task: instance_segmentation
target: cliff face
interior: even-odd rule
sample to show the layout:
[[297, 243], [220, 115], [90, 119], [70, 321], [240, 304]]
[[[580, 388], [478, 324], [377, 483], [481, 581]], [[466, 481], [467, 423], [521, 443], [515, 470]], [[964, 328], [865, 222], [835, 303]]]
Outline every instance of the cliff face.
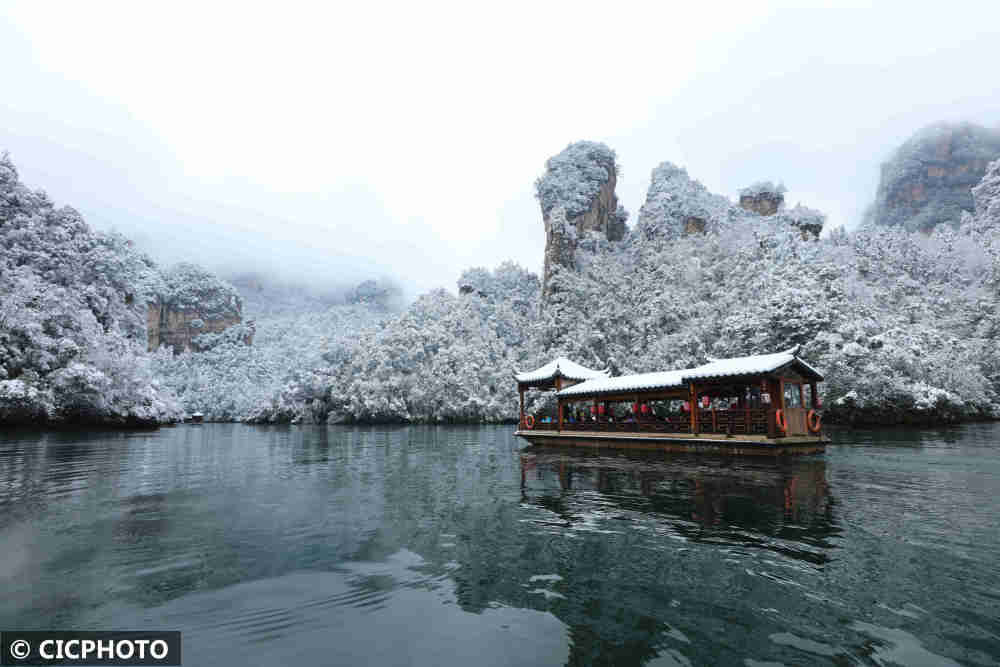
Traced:
[[591, 142], [576, 142], [546, 162], [546, 174], [536, 181], [536, 194], [541, 206], [546, 237], [543, 283], [543, 300], [551, 293], [551, 277], [559, 267], [574, 269], [576, 265], [575, 256], [580, 241], [588, 235], [596, 233], [599, 237], [611, 241], [619, 241], [625, 237], [627, 213], [619, 203], [615, 194], [617, 169], [615, 152], [603, 144]]
[[[163, 345], [171, 346], [176, 353], [195, 347], [194, 339], [201, 334], [220, 333], [229, 327], [242, 322], [242, 300], [235, 288], [194, 264], [179, 264], [164, 275], [164, 286], [157, 298], [148, 304], [147, 321], [148, 349], [152, 351]], [[252, 332], [244, 340], [249, 345], [252, 341]]]
[[937, 225], [947, 223], [957, 227], [963, 211], [973, 210], [972, 188], [982, 179], [990, 162], [1000, 157], [1000, 132], [967, 123], [957, 125], [939, 124], [923, 129], [902, 145], [883, 166], [875, 203], [869, 214], [869, 221], [886, 226], [902, 226], [911, 231], [929, 232]]
[[775, 214], [784, 207], [784, 195], [785, 189], [783, 185], [775, 185], [769, 181], [764, 181], [743, 189], [740, 193], [739, 206], [745, 210], [763, 216], [770, 216]]
[[[199, 310], [176, 309], [172, 306], [157, 302], [148, 304], [147, 318], [148, 336], [148, 351], [157, 350], [160, 345], [167, 345], [173, 348], [176, 354], [188, 349], [197, 348], [192, 339], [202, 334], [211, 333], [220, 333], [229, 327], [242, 323], [242, 313], [238, 311], [232, 316], [210, 317]], [[253, 333], [244, 338], [247, 345], [252, 344]]]

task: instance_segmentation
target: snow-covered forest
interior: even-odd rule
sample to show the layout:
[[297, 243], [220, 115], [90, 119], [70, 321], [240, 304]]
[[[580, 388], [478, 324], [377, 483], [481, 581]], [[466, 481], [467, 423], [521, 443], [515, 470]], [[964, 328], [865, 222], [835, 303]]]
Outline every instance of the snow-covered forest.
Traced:
[[[974, 192], [975, 215], [966, 214], [957, 230], [944, 225], [928, 236], [897, 227], [867, 226], [851, 234], [838, 229], [817, 241], [803, 226], [823, 226], [823, 214], [800, 205], [765, 218], [710, 192], [680, 168], [665, 162], [654, 170], [647, 200], [626, 239], [615, 244], [597, 234], [581, 242], [572, 269], [557, 268], [550, 300], [541, 304], [536, 276], [509, 264], [492, 273], [478, 268], [459, 278], [460, 297], [441, 290], [423, 296], [404, 314], [365, 337], [348, 360], [318, 368], [304, 380], [289, 385], [257, 419], [352, 420], [505, 420], [517, 416], [511, 372], [533, 368], [561, 354], [586, 365], [626, 373], [695, 366], [706, 359], [778, 350], [801, 343], [804, 355], [827, 375], [823, 390], [828, 420], [855, 423], [931, 422], [1000, 416], [1000, 358], [997, 351], [998, 230], [1000, 226], [1000, 162], [995, 162]], [[544, 205], [580, 208], [581, 188], [547, 188], [541, 178], [538, 194]], [[691, 232], [690, 219], [703, 220], [702, 231]], [[587, 156], [571, 147], [562, 157]], [[549, 201], [564, 194], [570, 201]]]
[[182, 414], [175, 397], [155, 379], [146, 350], [146, 304], [165, 288], [163, 277], [149, 258], [135, 251], [127, 240], [117, 235], [94, 233], [72, 207], [57, 208], [45, 193], [24, 187], [8, 155], [0, 157], [0, 379], [0, 423], [79, 422], [138, 425], [174, 420]]
[[289, 382], [305, 382], [313, 369], [327, 365], [338, 365], [354, 356], [360, 335], [377, 325], [386, 314], [366, 305], [335, 305], [315, 312], [297, 311], [259, 317], [253, 322], [253, 344], [246, 345], [249, 324], [234, 325], [221, 333], [207, 333], [195, 338], [195, 348], [178, 353], [164, 345], [152, 354], [152, 369], [163, 385], [177, 395], [180, 404], [187, 413], [202, 412], [205, 419], [217, 421], [242, 421], [258, 413]]
[[[339, 422], [364, 421], [500, 421], [516, 419], [518, 401], [511, 375], [563, 355], [589, 366], [627, 373], [694, 366], [706, 360], [803, 346], [803, 355], [827, 377], [822, 387], [827, 420], [860, 424], [1000, 417], [1000, 357], [995, 344], [1000, 324], [1000, 161], [993, 162], [972, 194], [975, 210], [927, 234], [869, 223], [849, 234], [837, 228], [816, 239], [824, 214], [800, 205], [762, 216], [708, 190], [679, 167], [665, 162], [653, 170], [646, 201], [622, 240], [610, 240], [595, 230], [578, 239], [572, 263], [554, 268], [544, 303], [538, 276], [512, 263], [468, 270], [458, 277], [455, 292], [436, 289], [400, 310], [398, 289], [369, 281], [331, 300], [241, 287], [245, 321], [223, 332], [198, 335], [189, 351], [177, 352], [166, 346], [147, 354], [146, 303], [189, 292], [199, 273], [192, 267], [163, 271], [122, 237], [93, 232], [72, 208], [56, 208], [45, 194], [26, 188], [6, 155], [0, 168], [0, 422], [71, 421], [134, 424], [173, 420], [197, 410], [216, 420]], [[547, 164], [559, 177], [537, 179], [541, 206], [584, 214], [602, 178], [617, 170], [613, 150], [574, 145]], [[762, 181], [740, 195], [782, 194], [781, 187]], [[595, 155], [609, 164], [603, 172], [594, 171]], [[574, 173], [588, 182], [573, 185]]]

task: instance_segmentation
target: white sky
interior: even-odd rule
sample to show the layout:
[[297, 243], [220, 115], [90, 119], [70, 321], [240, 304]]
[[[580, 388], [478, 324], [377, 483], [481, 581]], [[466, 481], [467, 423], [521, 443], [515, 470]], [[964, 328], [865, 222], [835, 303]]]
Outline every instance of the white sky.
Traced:
[[532, 186], [548, 157], [578, 139], [604, 141], [617, 151], [623, 170], [618, 194], [634, 217], [643, 201], [651, 169], [665, 159], [681, 165], [712, 190], [731, 196], [755, 179], [783, 180], [789, 200], [822, 209], [834, 224], [854, 225], [874, 195], [880, 162], [913, 131], [936, 120], [966, 120], [1000, 126], [1000, 2], [837, 4], [591, 3], [557, 3], [217, 3], [5, 3], [0, 15], [0, 150], [9, 150], [25, 182], [79, 209], [95, 227], [119, 229], [162, 262], [188, 258], [221, 270], [257, 266], [293, 278], [355, 282], [380, 275], [395, 275], [412, 293], [441, 285], [453, 290], [461, 269], [495, 265], [508, 258], [539, 272], [545, 238]]

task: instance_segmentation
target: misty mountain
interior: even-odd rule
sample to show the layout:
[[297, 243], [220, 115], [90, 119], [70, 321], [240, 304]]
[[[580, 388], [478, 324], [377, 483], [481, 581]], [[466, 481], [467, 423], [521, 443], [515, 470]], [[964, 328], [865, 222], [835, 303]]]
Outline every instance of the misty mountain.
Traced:
[[882, 165], [876, 200], [867, 213], [867, 222], [888, 226], [902, 226], [911, 231], [929, 232], [941, 223], [957, 227], [964, 212], [972, 212], [974, 205], [971, 189], [981, 181], [989, 164], [1000, 157], [1000, 129], [991, 129], [970, 123], [938, 123], [922, 129], [896, 149], [888, 161]]

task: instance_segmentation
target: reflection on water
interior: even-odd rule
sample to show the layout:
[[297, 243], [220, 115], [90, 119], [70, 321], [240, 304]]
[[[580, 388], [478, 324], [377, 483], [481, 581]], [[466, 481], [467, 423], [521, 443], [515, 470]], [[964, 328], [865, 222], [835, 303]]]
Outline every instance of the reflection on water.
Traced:
[[612, 664], [616, 665], [761, 664], [993, 664], [1000, 653], [1000, 462], [995, 450], [1000, 428], [985, 424], [939, 432], [839, 434], [825, 455], [781, 458], [610, 454], [523, 448], [506, 427], [268, 427], [209, 425], [138, 433], [0, 432], [0, 628], [160, 628], [184, 631], [185, 664]]
[[[616, 520], [634, 520], [635, 516], [660, 519], [659, 529], [695, 541], [709, 541], [770, 549], [820, 565], [829, 559], [827, 551], [834, 547], [825, 539], [837, 533], [827, 481], [825, 459], [808, 457], [771, 459], [763, 461], [746, 458], [720, 458], [690, 455], [630, 453], [604, 457], [576, 451], [555, 452], [540, 448], [521, 455], [523, 500], [549, 509], [561, 518], [561, 525], [571, 529], [593, 517], [593, 512], [617, 512]], [[600, 503], [590, 502], [599, 493]]]

